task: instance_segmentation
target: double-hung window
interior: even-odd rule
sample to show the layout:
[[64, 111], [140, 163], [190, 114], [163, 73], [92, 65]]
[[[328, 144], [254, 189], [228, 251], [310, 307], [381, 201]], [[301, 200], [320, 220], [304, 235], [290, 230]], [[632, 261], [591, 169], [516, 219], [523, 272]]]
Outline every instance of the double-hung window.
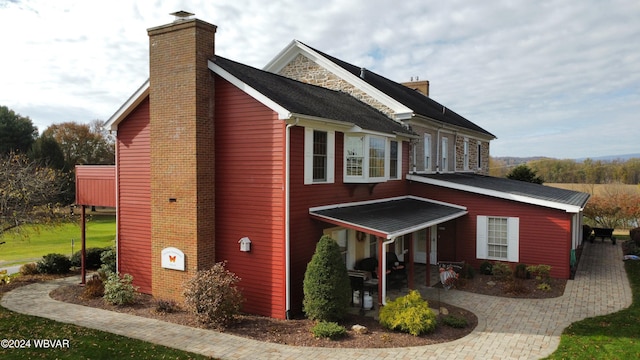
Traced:
[[401, 161], [400, 152], [401, 154], [400, 143], [397, 141], [393, 141], [393, 139], [390, 143], [390, 165], [389, 167], [390, 171], [389, 175], [390, 179], [397, 179], [401, 178], [400, 172], [401, 170]]
[[424, 170], [427, 171], [432, 171], [432, 160], [431, 152], [432, 154], [431, 145], [431, 134], [425, 134], [424, 137]]
[[[344, 182], [385, 182], [389, 176], [391, 164], [390, 157], [391, 148], [390, 141], [384, 137], [367, 134], [345, 134], [344, 151]], [[396, 168], [396, 178], [400, 165], [400, 160], [395, 160], [394, 165]], [[397, 142], [396, 151], [396, 159], [399, 159], [400, 149], [400, 144]]]
[[470, 170], [469, 169], [469, 139], [465, 137], [463, 145], [464, 146], [463, 151], [463, 169], [466, 171]]
[[477, 216], [477, 233], [476, 254], [478, 259], [485, 259], [517, 262], [519, 258], [519, 218], [511, 217], [503, 217]]
[[448, 158], [449, 147], [448, 138], [442, 138], [442, 144], [441, 165], [441, 171], [446, 172], [448, 171], [449, 167], [448, 161], [449, 157]]
[[310, 128], [305, 128], [305, 155], [304, 184], [325, 183], [334, 183], [335, 153], [335, 131], [330, 131], [318, 130]]

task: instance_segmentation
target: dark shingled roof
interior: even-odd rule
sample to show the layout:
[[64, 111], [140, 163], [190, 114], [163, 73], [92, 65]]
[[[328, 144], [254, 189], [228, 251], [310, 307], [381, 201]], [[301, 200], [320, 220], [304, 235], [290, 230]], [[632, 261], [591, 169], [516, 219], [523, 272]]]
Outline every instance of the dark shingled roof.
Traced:
[[415, 135], [412, 131], [404, 127], [399, 123], [391, 119], [381, 112], [345, 93], [324, 88], [304, 83], [245, 65], [217, 56], [213, 62], [246, 84], [289, 111], [295, 114], [306, 115], [331, 120], [335, 120], [354, 124], [364, 129], [390, 134], [404, 134]]
[[[417, 114], [448, 124], [468, 129], [482, 133], [495, 138], [495, 136], [489, 132], [427, 96], [424, 95], [415, 90], [386, 78], [368, 70], [365, 71], [364, 81], [411, 109]], [[359, 78], [362, 68], [353, 65], [331, 56], [311, 47], [309, 47]]]
[[579, 207], [584, 207], [589, 199], [590, 195], [586, 193], [558, 188], [521, 181], [468, 173], [446, 173], [444, 174], [426, 174], [418, 175], [427, 178], [483, 189], [501, 192], [516, 195], [525, 196], [530, 198]]
[[465, 209], [410, 197], [372, 203], [356, 205], [347, 204], [326, 209], [309, 211], [313, 215], [330, 218], [335, 221], [342, 222], [377, 231], [389, 235], [398, 236], [416, 230], [416, 227], [429, 226], [467, 214]]

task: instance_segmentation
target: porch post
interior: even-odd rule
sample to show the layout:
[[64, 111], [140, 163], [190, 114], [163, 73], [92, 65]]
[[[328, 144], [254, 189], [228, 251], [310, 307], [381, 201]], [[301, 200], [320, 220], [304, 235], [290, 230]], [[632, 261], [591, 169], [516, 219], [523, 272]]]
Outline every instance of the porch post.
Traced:
[[426, 286], [430, 288], [430, 253], [431, 233], [431, 228], [427, 228], [427, 232], [426, 237], [427, 235], [426, 244], [427, 242], [426, 265]]
[[408, 281], [408, 285], [409, 289], [414, 289], [414, 267], [413, 250], [414, 252], [413, 243], [413, 233], [409, 233], [408, 235], [409, 247], [409, 251], [407, 255], [409, 257], [408, 261], [405, 257], [405, 264], [408, 264], [409, 268]]
[[387, 275], [382, 271], [383, 263], [382, 264], [383, 258], [384, 246], [383, 244], [385, 239], [381, 237], [377, 237], [378, 247], [378, 266], [377, 270], [378, 282], [378, 305], [383, 304], [383, 287], [385, 282], [382, 277]]
[[85, 262], [86, 252], [86, 209], [85, 205], [81, 205], [81, 225], [80, 223], [81, 231], [81, 284], [86, 284], [86, 266]]

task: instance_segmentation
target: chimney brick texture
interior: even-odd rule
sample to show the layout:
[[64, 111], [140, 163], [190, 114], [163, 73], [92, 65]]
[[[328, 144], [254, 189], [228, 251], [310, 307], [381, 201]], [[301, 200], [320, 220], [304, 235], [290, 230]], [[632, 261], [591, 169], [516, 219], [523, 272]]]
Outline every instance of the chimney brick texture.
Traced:
[[[199, 270], [207, 269], [215, 263], [215, 192], [214, 101], [214, 78], [208, 67], [208, 60], [214, 57], [214, 47], [216, 26], [196, 19], [191, 19], [149, 29], [150, 53], [150, 109], [151, 159], [152, 291], [155, 297], [183, 302], [183, 284]], [[180, 249], [185, 253], [185, 272], [161, 267], [161, 249], [171, 246]]]

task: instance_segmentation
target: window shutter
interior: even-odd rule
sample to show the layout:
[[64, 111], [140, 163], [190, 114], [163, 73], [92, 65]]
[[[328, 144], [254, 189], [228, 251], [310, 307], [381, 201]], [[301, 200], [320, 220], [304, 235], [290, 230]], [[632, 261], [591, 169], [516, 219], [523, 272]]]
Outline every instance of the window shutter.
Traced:
[[507, 221], [507, 227], [508, 235], [507, 233], [508, 244], [507, 257], [508, 261], [513, 262], [519, 262], [519, 218], [514, 217], [510, 217]]
[[488, 256], [488, 247], [487, 228], [488, 220], [487, 216], [477, 216], [477, 223], [476, 246], [476, 258], [481, 259], [486, 259]]
[[327, 134], [327, 183], [334, 183], [335, 179], [335, 131], [328, 131]]
[[311, 128], [305, 127], [304, 148], [304, 184], [313, 184], [313, 134], [314, 130]]

